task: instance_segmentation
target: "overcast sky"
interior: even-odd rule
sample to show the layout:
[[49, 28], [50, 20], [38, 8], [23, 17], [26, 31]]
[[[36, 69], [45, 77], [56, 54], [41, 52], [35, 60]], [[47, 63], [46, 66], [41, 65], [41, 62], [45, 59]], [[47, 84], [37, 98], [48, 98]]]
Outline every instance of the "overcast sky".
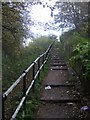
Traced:
[[[50, 7], [53, 7], [58, 0], [42, 0], [40, 1], [44, 4], [39, 5], [41, 4], [37, 4], [30, 6], [32, 7], [27, 9], [30, 9], [30, 13], [28, 14], [31, 16], [31, 20], [35, 23], [34, 24], [29, 26], [28, 24], [28, 26], [32, 32], [33, 32], [35, 37], [47, 35], [46, 36], [53, 34], [57, 36], [58, 39], [59, 37], [62, 33], [62, 30], [63, 29], [58, 26], [61, 24], [57, 23], [57, 25], [54, 20], [54, 16], [57, 15], [60, 9], [58, 10], [56, 6], [55, 9], [53, 11], [53, 16], [51, 16], [51, 11]], [[63, 30], [64, 31], [66, 31], [70, 28], [66, 28], [64, 29]], [[27, 42], [31, 41], [29, 40], [31, 39], [27, 39]], [[44, 7], [42, 6], [45, 5]]]

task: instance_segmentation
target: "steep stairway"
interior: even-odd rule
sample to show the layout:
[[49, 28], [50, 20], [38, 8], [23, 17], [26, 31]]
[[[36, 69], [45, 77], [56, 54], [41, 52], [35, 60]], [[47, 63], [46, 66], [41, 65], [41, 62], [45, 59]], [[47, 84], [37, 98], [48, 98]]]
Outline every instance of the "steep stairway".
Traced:
[[[56, 118], [60, 119], [65, 118], [63, 119], [68, 120], [68, 118], [73, 119], [79, 119], [80, 110], [79, 105], [80, 101], [80, 97], [78, 93], [77, 95], [75, 80], [76, 82], [76, 77], [72, 70], [70, 73], [70, 69], [63, 56], [64, 55], [60, 55], [59, 50], [59, 48], [54, 48], [54, 52], [52, 52], [51, 59], [50, 68], [49, 72], [47, 76], [43, 82], [43, 87], [41, 91], [41, 99], [40, 97], [41, 103], [37, 112], [36, 117], [37, 118]], [[71, 75], [72, 77], [74, 79], [71, 79]]]

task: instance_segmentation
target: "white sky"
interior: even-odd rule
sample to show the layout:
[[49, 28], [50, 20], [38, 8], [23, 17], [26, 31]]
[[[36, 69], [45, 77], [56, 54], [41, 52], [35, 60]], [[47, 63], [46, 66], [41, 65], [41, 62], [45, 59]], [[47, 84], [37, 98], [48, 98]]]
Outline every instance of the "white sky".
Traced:
[[[40, 1], [44, 4], [43, 5], [37, 4], [34, 5], [30, 8], [26, 8], [29, 9], [30, 9], [30, 11], [29, 15], [31, 16], [31, 20], [34, 21], [34, 25], [30, 25], [30, 26], [28, 25], [30, 29], [35, 35], [35, 37], [42, 36], [47, 35], [45, 36], [52, 34], [57, 35], [58, 39], [59, 37], [62, 33], [62, 29], [58, 29], [61, 27], [59, 27], [60, 23], [55, 24], [54, 19], [55, 18], [51, 17], [51, 9], [49, 7], [53, 7], [54, 6], [56, 1], [59, 1], [57, 0], [42, 0]], [[59, 11], [56, 7], [53, 12], [53, 16], [54, 15], [58, 14]], [[50, 28], [45, 30], [46, 25], [47, 23], [52, 27], [48, 27]], [[63, 30], [65, 31], [69, 30], [67, 29], [69, 28], [65, 29]], [[31, 41], [29, 40], [31, 39], [27, 39], [27, 42]], [[45, 5], [45, 7], [42, 6]], [[49, 6], [48, 8], [47, 5]]]
[[51, 11], [48, 7], [44, 8], [42, 7], [44, 6], [38, 5], [34, 5], [32, 8], [31, 12], [32, 16], [33, 19], [38, 21], [41, 22], [45, 23], [51, 21], [51, 19], [52, 19], [50, 15], [51, 13]]
[[[34, 22], [34, 25], [32, 26], [30, 26], [31, 31], [35, 33], [36, 34], [43, 35], [47, 35], [51, 33], [51, 34], [55, 34], [53, 33], [57, 34], [57, 31], [55, 30], [48, 30], [47, 28], [46, 32], [44, 28], [45, 28], [45, 24], [48, 23], [49, 23], [49, 25], [53, 27], [58, 26], [54, 24], [54, 19], [55, 18], [51, 17], [51, 9], [48, 7], [46, 5], [44, 9], [43, 6], [44, 5], [36, 4], [38, 5], [33, 5], [31, 9], [30, 16], [31, 14], [31, 18]], [[52, 1], [46, 0], [41, 0], [45, 6], [47, 2], [47, 5], [52, 6], [56, 3], [54, 2], [58, 0], [50, 0]], [[58, 9], [55, 9], [53, 13], [54, 15], [58, 13]], [[42, 26], [37, 23], [39, 22], [43, 24]]]

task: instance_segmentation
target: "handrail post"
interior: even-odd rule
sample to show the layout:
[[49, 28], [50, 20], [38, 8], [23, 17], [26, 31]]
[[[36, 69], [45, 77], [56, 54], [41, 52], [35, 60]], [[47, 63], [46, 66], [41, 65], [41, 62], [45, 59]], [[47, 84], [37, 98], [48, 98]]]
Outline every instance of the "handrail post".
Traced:
[[5, 107], [4, 102], [5, 104], [5, 100], [2, 95], [2, 120], [5, 120]]
[[40, 78], [40, 69], [39, 71], [40, 67], [40, 57], [38, 60], [38, 70], [39, 72], [38, 77], [38, 81]]
[[[43, 56], [43, 65], [44, 63], [44, 54]], [[44, 64], [43, 66], [43, 72], [44, 70]]]
[[[20, 84], [24, 84], [22, 86], [22, 92], [23, 96], [21, 101], [17, 108], [16, 109], [14, 113], [11, 117], [11, 120], [13, 120], [17, 115], [21, 108], [22, 106], [23, 108], [23, 112], [26, 112], [26, 104], [27, 94], [28, 96], [30, 89], [31, 91], [31, 87], [34, 91], [35, 85], [35, 80], [38, 76], [38, 80], [40, 77], [40, 70], [43, 69], [44, 71], [44, 63], [46, 63], [48, 59], [50, 53], [49, 53], [51, 50], [52, 46], [54, 42], [52, 43], [51, 43], [46, 51], [32, 63], [28, 68], [29, 69], [26, 69], [22, 75], [14, 82], [11, 86], [2, 96], [2, 120], [6, 120], [7, 118], [6, 119], [7, 115], [7, 111], [6, 106], [5, 107], [7, 100], [6, 102], [7, 98], [9, 99], [9, 97], [8, 97], [10, 93], [13, 91], [16, 86], [18, 86], [19, 82]], [[27, 89], [27, 83], [26, 79], [27, 80], [26, 78], [29, 71], [30, 70], [32, 70], [32, 81], [29, 87]], [[36, 70], [36, 63], [37, 65], [37, 70], [38, 68], [37, 74], [35, 70]], [[22, 79], [22, 83], [21, 81]]]
[[47, 52], [47, 57], [46, 58], [48, 59], [50, 47]]
[[[33, 69], [32, 73], [33, 71], [32, 76], [33, 74], [32, 79], [33, 80], [34, 80], [35, 74], [35, 63], [34, 61]], [[35, 85], [33, 83], [33, 92], [34, 90]]]
[[45, 59], [46, 59], [48, 55], [48, 50], [46, 53]]
[[26, 90], [26, 75], [27, 75], [26, 73], [23, 79], [23, 96], [25, 96]]
[[34, 81], [35, 73], [35, 64], [34, 62], [33, 69], [33, 79]]
[[[25, 96], [26, 92], [26, 79], [27, 73], [26, 73], [23, 79], [23, 96]], [[25, 99], [23, 106], [24, 113], [26, 110], [26, 101]]]

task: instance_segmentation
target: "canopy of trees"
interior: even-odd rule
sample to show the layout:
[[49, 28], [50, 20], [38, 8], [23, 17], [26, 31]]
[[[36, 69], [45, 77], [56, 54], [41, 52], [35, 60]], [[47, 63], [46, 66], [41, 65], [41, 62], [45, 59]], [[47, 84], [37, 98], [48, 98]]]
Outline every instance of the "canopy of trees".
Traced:
[[23, 19], [24, 4], [22, 3], [16, 2], [9, 4], [11, 3], [5, 2], [7, 3], [2, 3], [2, 35], [3, 45], [3, 49], [4, 55], [8, 55], [11, 56], [19, 54], [20, 50], [21, 45], [22, 47], [23, 38], [26, 37], [27, 33], [27, 31], [25, 27], [24, 18]]
[[79, 29], [79, 28], [83, 23], [83, 22], [88, 20], [88, 2], [65, 2], [63, 3], [57, 2], [56, 5], [59, 10], [60, 8], [59, 13], [59, 14], [55, 16], [55, 19], [56, 23], [61, 23], [60, 27], [65, 27], [73, 25], [72, 24], [76, 27], [75, 28]]
[[[19, 77], [19, 73], [16, 71], [20, 71], [24, 70], [29, 63], [24, 63], [25, 62], [25, 60], [29, 62], [29, 60], [32, 58], [28, 58], [32, 55], [30, 50], [30, 53], [29, 51], [29, 46], [32, 51], [33, 51], [34, 47], [37, 49], [38, 52], [42, 50], [41, 49], [40, 46], [36, 48], [35, 45], [36, 45], [37, 41], [36, 42], [34, 38], [33, 40], [33, 44], [31, 44], [26, 48], [24, 48], [23, 44], [28, 36], [33, 38], [33, 34], [30, 30], [30, 29], [28, 31], [28, 26], [29, 24], [29, 29], [31, 24], [32, 26], [34, 23], [30, 17], [30, 15], [28, 15], [31, 9], [32, 5], [39, 4], [43, 6], [45, 8], [46, 6], [50, 8], [51, 10], [51, 15], [54, 19], [56, 24], [58, 23], [60, 29], [62, 28], [69, 27], [71, 27], [70, 26], [75, 28], [79, 31], [81, 26], [81, 31], [87, 32], [88, 24], [88, 3], [84, 2], [80, 3], [78, 2], [70, 3], [66, 2], [60, 3], [62, 2], [56, 2], [54, 6], [51, 6], [46, 3], [45, 4], [39, 0], [34, 0], [34, 1], [22, 3], [18, 2], [2, 2], [2, 28], [3, 54], [3, 79], [5, 79], [5, 80], [9, 78], [13, 79], [16, 79], [15, 72]], [[49, 26], [48, 22], [45, 27], [46, 30], [50, 28], [55, 29], [54, 25]], [[54, 9], [58, 9], [59, 13], [54, 16], [53, 13]], [[44, 43], [41, 42], [43, 41], [39, 41], [38, 45], [39, 44], [44, 47]], [[56, 36], [54, 35], [48, 37], [51, 37], [49, 38], [56, 39]], [[11, 75], [9, 74], [10, 73], [11, 73], [13, 77], [11, 78]], [[6, 71], [10, 71], [8, 72], [6, 76]], [[21, 60], [22, 62], [21, 64], [20, 62]], [[44, 40], [43, 38], [40, 39]], [[12, 64], [16, 63], [15, 64], [15, 65]], [[23, 65], [21, 65], [22, 63], [23, 63]], [[23, 66], [25, 64], [24, 68]], [[47, 45], [49, 45], [48, 43]], [[17, 66], [17, 70], [16, 68]], [[38, 56], [38, 53], [37, 54]]]

